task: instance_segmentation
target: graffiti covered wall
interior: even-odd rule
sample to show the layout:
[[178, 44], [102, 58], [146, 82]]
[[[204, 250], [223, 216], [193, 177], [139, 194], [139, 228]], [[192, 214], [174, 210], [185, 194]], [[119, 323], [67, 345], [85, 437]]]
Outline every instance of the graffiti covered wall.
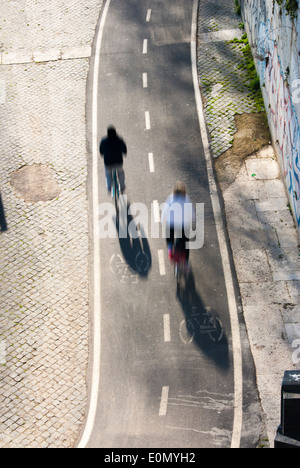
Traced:
[[300, 9], [297, 16], [293, 21], [276, 0], [241, 0], [242, 13], [245, 26], [255, 59], [267, 110], [272, 137], [276, 147], [283, 176], [288, 190], [290, 201], [300, 233], [300, 109]]

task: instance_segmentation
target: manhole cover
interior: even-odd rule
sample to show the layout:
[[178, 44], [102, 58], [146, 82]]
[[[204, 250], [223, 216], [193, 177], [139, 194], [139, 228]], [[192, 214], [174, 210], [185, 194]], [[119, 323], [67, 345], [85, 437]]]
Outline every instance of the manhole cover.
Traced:
[[34, 164], [30, 166], [25, 166], [11, 174], [11, 184], [16, 191], [20, 194], [26, 203], [35, 203], [41, 201], [50, 201], [60, 196], [61, 190], [50, 169], [44, 165]]

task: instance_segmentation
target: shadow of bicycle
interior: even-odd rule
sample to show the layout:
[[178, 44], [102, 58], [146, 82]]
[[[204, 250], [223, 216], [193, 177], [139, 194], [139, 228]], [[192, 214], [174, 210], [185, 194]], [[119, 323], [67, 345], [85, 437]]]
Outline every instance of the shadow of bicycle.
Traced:
[[181, 305], [185, 317], [180, 326], [180, 339], [186, 346], [194, 344], [220, 367], [227, 370], [230, 366], [229, 359], [228, 341], [221, 319], [213, 313], [210, 308], [204, 306], [203, 302], [196, 289], [194, 275], [191, 269], [184, 282], [177, 290], [177, 297]]
[[[152, 265], [152, 257], [150, 247], [143, 226], [136, 223], [134, 218], [129, 213], [130, 202], [128, 202], [127, 206], [123, 206], [121, 212], [122, 213], [116, 221], [117, 233], [121, 232], [127, 235], [119, 236], [119, 243], [122, 254], [129, 268], [141, 278], [146, 279], [150, 272]], [[130, 232], [136, 235], [130, 235]], [[123, 222], [123, 226], [119, 225]]]

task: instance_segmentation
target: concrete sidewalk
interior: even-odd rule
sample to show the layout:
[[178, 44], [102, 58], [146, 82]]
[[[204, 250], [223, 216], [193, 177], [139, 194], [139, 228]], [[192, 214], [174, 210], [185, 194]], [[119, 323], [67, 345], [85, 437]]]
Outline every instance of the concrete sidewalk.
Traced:
[[[228, 41], [236, 37], [240, 38], [243, 32], [239, 28], [241, 20], [234, 12], [234, 0], [201, 0], [199, 12], [199, 38], [198, 67], [207, 123], [211, 137], [212, 156], [219, 157], [216, 168], [224, 200], [228, 230], [240, 289], [244, 315], [257, 373], [257, 383], [266, 422], [266, 431], [272, 448], [276, 431], [280, 422], [281, 385], [284, 371], [300, 369], [300, 352], [296, 352], [300, 337], [300, 268], [299, 241], [294, 221], [289, 209], [286, 193], [275, 154], [264, 127], [266, 121], [263, 116], [251, 114], [262, 110], [256, 94], [250, 89], [246, 71], [241, 65], [244, 59], [240, 48]], [[242, 148], [250, 148], [245, 153]]]

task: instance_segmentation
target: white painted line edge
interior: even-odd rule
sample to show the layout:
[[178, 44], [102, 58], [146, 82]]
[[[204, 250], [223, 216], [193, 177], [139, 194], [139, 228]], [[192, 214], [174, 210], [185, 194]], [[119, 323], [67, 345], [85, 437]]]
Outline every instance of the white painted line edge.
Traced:
[[151, 130], [151, 126], [150, 115], [149, 111], [146, 111], [145, 114], [145, 120], [146, 126], [146, 130]]
[[148, 75], [147, 73], [143, 73], [143, 88], [148, 88]]
[[206, 161], [211, 196], [221, 254], [227, 292], [232, 334], [233, 357], [234, 363], [234, 417], [231, 447], [236, 448], [240, 447], [242, 433], [243, 413], [243, 370], [241, 342], [238, 312], [234, 288], [228, 248], [225, 235], [220, 202], [217, 187], [214, 176], [207, 130], [205, 122], [204, 111], [199, 86], [197, 66], [197, 40], [198, 6], [199, 0], [194, 0], [191, 39], [191, 53], [195, 96], [201, 133], [202, 137]]
[[167, 415], [168, 404], [169, 396], [169, 388], [170, 387], [166, 386], [162, 388], [161, 403], [160, 401], [159, 416], [162, 417], [163, 417]]
[[144, 39], [143, 44], [143, 54], [147, 54], [148, 50], [148, 39]]
[[152, 10], [150, 9], [148, 9], [146, 18], [146, 22], [150, 22]]
[[170, 314], [164, 314], [163, 318], [164, 324], [164, 340], [166, 343], [171, 342], [171, 337], [170, 320]]
[[166, 275], [166, 270], [164, 254], [164, 250], [158, 250], [158, 255], [159, 269], [161, 277]]
[[148, 155], [149, 159], [149, 165], [150, 173], [154, 173], [155, 172], [154, 157], [153, 153], [149, 153]]
[[107, 0], [104, 8], [96, 41], [95, 60], [94, 66], [93, 85], [92, 120], [92, 131], [93, 147], [92, 151], [93, 165], [92, 183], [93, 209], [93, 232], [94, 254], [93, 279], [94, 283], [93, 318], [93, 340], [92, 363], [92, 370], [91, 389], [88, 413], [84, 429], [79, 442], [76, 448], [85, 448], [89, 442], [95, 423], [97, 409], [100, 378], [100, 362], [101, 340], [101, 303], [100, 288], [101, 278], [100, 255], [100, 238], [98, 218], [99, 192], [98, 167], [98, 162], [99, 158], [98, 151], [98, 89], [100, 61], [100, 54], [104, 28], [111, 0]]

